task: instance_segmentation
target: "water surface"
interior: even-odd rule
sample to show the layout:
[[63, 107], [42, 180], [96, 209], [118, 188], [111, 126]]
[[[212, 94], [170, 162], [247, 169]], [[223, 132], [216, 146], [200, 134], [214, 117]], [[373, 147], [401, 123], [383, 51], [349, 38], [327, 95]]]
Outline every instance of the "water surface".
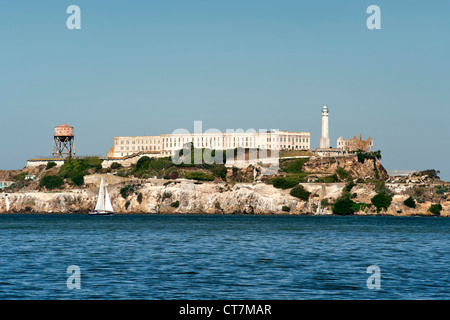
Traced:
[[[306, 299], [449, 299], [450, 219], [438, 217], [249, 216], [243, 215], [122, 215], [95, 217], [81, 214], [63, 215], [24, 215], [0, 215], [0, 299], [285, 299], [289, 300]], [[81, 271], [81, 289], [68, 290], [66, 283], [68, 276], [67, 267], [71, 265], [78, 265]], [[381, 289], [367, 289], [367, 268], [371, 265], [378, 265], [381, 271]]]

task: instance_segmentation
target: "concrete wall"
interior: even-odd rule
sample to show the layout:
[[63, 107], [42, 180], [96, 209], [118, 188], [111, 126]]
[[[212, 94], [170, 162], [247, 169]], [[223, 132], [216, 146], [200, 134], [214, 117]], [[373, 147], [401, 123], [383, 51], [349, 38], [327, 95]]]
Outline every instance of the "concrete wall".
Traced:
[[36, 167], [43, 165], [45, 165], [45, 166], [50, 162], [55, 162], [57, 167], [59, 167], [63, 165], [64, 163], [64, 159], [29, 159], [27, 162], [27, 168], [31, 168]]
[[115, 175], [109, 174], [95, 174], [91, 175], [84, 176], [84, 180], [86, 184], [96, 186], [94, 187], [99, 187], [100, 185], [101, 180], [103, 177], [104, 182], [108, 185], [124, 182], [130, 180], [130, 179], [124, 177], [120, 177]]
[[119, 158], [107, 158], [103, 159], [102, 166], [104, 168], [108, 168], [112, 165], [111, 164], [115, 162], [122, 165], [124, 167], [129, 167], [133, 164], [137, 162], [140, 158], [146, 156], [152, 158], [158, 158], [167, 157], [167, 155], [163, 155], [159, 153], [153, 152], [140, 152], [142, 153], [138, 153], [123, 157]]

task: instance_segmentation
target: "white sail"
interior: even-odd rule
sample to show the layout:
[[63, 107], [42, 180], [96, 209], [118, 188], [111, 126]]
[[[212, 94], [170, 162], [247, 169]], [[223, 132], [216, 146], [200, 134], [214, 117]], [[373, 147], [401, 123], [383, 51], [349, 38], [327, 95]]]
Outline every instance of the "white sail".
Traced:
[[6, 199], [5, 198], [6, 206], [6, 211], [9, 211], [10, 207], [10, 204], [9, 199], [7, 194], [5, 195]]
[[110, 212], [114, 212], [113, 208], [112, 207], [111, 201], [106, 186], [105, 187], [105, 206], [104, 210]]
[[103, 179], [102, 177], [101, 181], [98, 198], [97, 203], [95, 209], [97, 211], [102, 211], [105, 209], [105, 205], [104, 188]]

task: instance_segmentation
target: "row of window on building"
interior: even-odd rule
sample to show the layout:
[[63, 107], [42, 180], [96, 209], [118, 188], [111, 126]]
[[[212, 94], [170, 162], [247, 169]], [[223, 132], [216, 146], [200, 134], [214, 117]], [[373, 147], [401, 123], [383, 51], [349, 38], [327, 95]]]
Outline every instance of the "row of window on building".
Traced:
[[183, 136], [176, 134], [158, 136], [138, 137], [114, 137], [114, 157], [128, 155], [136, 152], [147, 151], [152, 151], [165, 153], [185, 147], [187, 143], [191, 143], [197, 148], [229, 149], [238, 148], [257, 148], [278, 149], [301, 150], [306, 150], [310, 148], [310, 132], [289, 132], [289, 134], [280, 135], [280, 134], [241, 133], [211, 134], [187, 134]]

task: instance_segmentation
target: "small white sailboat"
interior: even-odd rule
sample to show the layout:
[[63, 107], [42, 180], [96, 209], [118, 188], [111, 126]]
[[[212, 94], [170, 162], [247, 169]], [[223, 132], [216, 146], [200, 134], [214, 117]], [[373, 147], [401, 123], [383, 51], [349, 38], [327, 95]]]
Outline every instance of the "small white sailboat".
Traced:
[[114, 210], [113, 210], [110, 198], [106, 186], [104, 186], [103, 178], [102, 177], [101, 181], [98, 198], [96, 206], [93, 212], [89, 212], [89, 215], [110, 215], [114, 214]]

